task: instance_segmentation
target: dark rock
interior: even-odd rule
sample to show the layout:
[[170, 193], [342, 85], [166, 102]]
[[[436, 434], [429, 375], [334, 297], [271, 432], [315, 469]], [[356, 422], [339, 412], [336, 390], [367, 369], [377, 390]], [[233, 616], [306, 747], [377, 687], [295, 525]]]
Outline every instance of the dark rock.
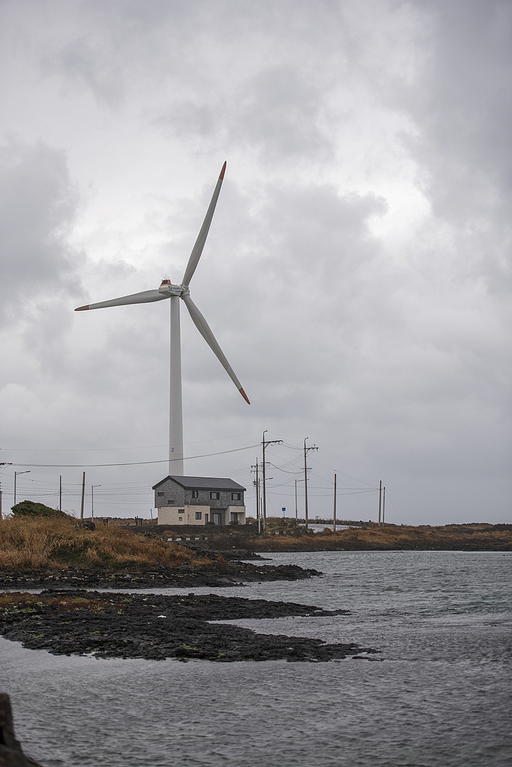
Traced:
[[5, 693], [0, 693], [0, 767], [42, 767], [30, 757], [24, 755], [20, 744], [15, 738], [11, 707], [9, 696]]
[[0, 631], [6, 639], [22, 642], [25, 647], [32, 649], [45, 649], [54, 654], [92, 654], [98, 658], [199, 659], [221, 662], [252, 660], [324, 661], [377, 651], [351, 644], [325, 644], [320, 639], [257, 634], [251, 630], [234, 625], [224, 625], [218, 621], [295, 616], [341, 615], [347, 611], [328, 611], [302, 604], [224, 597], [211, 594], [174, 596], [61, 590], [47, 590], [38, 595], [20, 594], [18, 599], [8, 601], [0, 612]]
[[23, 571], [0, 571], [0, 589], [39, 588], [53, 587], [86, 588], [113, 588], [134, 589], [158, 587], [182, 587], [186, 588], [204, 586], [211, 587], [240, 585], [246, 582], [285, 580], [299, 580], [322, 575], [318, 571], [311, 569], [304, 569], [294, 565], [269, 566], [236, 561], [227, 563], [216, 563], [210, 567], [199, 567], [183, 566], [176, 568], [162, 566], [147, 570], [139, 570], [135, 571], [80, 568], [74, 567], [62, 569]]

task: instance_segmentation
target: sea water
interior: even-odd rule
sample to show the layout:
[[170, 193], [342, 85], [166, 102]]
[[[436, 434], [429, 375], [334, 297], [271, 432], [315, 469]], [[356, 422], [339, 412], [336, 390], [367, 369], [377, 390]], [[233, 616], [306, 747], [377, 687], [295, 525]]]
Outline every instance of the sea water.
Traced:
[[23, 649], [19, 644], [0, 639], [0, 688], [12, 697], [17, 736], [25, 751], [47, 767], [88, 765], [96, 767], [177, 767], [232, 765], [238, 767], [286, 767], [296, 765], [363, 767], [488, 767], [512, 765], [512, 602], [511, 595], [512, 553], [424, 552], [324, 552], [267, 555], [271, 564], [293, 563], [323, 571], [322, 577], [292, 582], [259, 583], [228, 589], [187, 589], [195, 592], [294, 601], [329, 608], [350, 610], [350, 615], [235, 621], [259, 632], [318, 637], [328, 642], [353, 642], [378, 649], [375, 660], [353, 659], [324, 663], [248, 662], [228, 663], [128, 660], [98, 660], [88, 657], [67, 657]]

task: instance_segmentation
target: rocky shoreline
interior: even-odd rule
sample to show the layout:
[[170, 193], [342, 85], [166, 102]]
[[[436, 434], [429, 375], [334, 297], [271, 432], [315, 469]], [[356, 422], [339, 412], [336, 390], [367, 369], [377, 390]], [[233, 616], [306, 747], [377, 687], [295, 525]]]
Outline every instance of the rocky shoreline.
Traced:
[[151, 569], [127, 571], [128, 570], [96, 569], [74, 567], [70, 568], [24, 571], [0, 571], [0, 589], [78, 588], [125, 589], [160, 588], [225, 587], [243, 585], [244, 583], [283, 580], [296, 580], [323, 575], [314, 569], [305, 569], [295, 565], [283, 565], [275, 566], [238, 562], [216, 563], [209, 567], [199, 567], [181, 566], [176, 568], [161, 566]]
[[279, 660], [296, 661], [326, 661], [347, 658], [368, 658], [378, 651], [351, 643], [324, 644], [320, 639], [257, 634], [253, 630], [215, 622], [253, 618], [275, 618], [289, 616], [328, 616], [346, 614], [345, 610], [329, 611], [306, 605], [210, 595], [201, 596], [192, 594], [172, 596], [62, 589], [48, 589], [39, 594], [5, 593], [0, 596], [0, 633], [5, 639], [20, 642], [28, 649], [44, 649], [54, 654], [79, 655], [92, 655], [98, 658], [141, 658], [149, 660], [177, 659], [181, 660], [200, 659], [218, 662]]

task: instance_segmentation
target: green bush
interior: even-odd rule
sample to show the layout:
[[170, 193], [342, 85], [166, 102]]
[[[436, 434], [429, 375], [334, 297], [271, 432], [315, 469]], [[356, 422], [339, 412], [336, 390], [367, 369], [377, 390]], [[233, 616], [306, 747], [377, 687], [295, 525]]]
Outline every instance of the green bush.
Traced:
[[26, 516], [39, 517], [67, 517], [70, 516], [61, 511], [53, 509], [41, 503], [25, 500], [12, 507], [13, 516], [18, 517]]

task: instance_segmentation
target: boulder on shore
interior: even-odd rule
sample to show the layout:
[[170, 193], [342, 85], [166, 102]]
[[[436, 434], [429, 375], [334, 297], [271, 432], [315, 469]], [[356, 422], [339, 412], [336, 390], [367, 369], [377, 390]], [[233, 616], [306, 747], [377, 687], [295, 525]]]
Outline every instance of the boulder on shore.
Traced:
[[5, 693], [0, 693], [0, 767], [40, 767], [42, 766], [31, 758], [24, 755], [20, 743], [15, 739], [11, 706], [9, 696]]

